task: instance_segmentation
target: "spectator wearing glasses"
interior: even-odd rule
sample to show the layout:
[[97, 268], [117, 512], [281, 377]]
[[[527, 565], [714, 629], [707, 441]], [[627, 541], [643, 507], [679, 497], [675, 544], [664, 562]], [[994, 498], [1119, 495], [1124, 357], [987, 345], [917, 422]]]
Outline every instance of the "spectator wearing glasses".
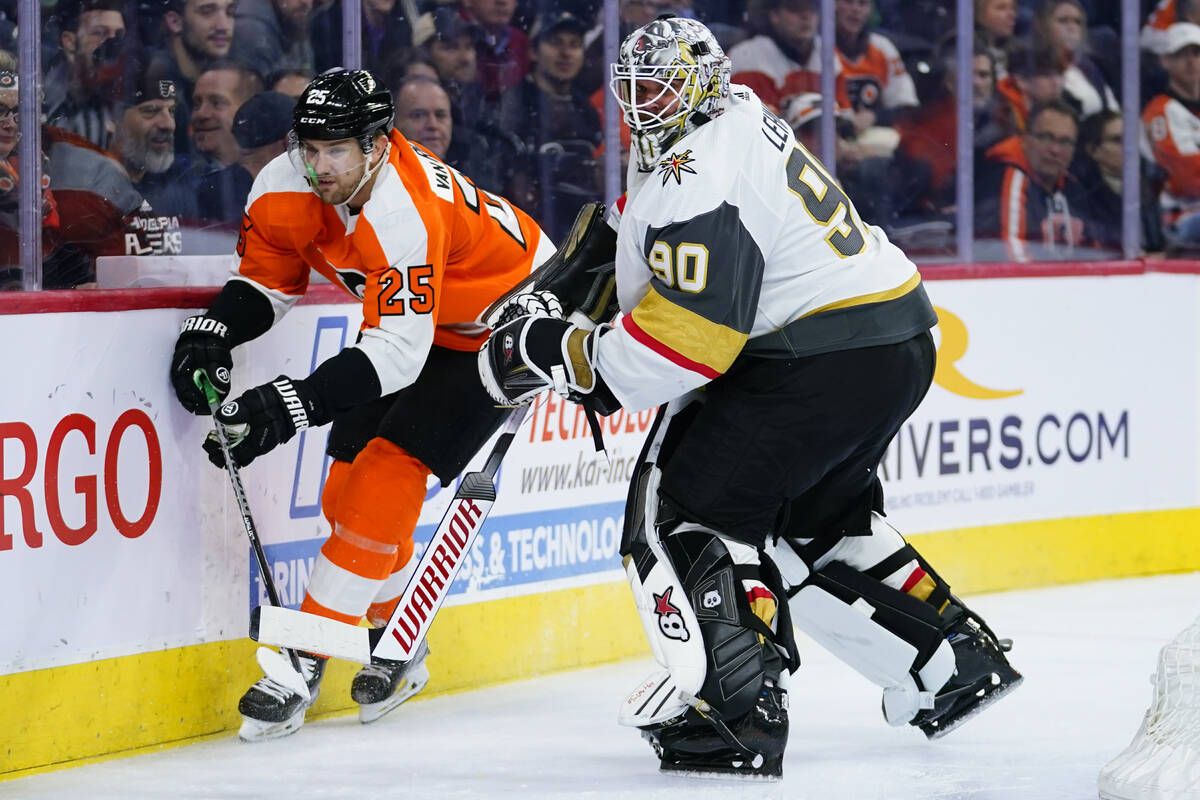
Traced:
[[135, 188], [158, 214], [191, 219], [197, 216], [197, 196], [187, 184], [187, 165], [175, 156], [174, 143], [176, 127], [177, 87], [172, 81], [145, 77], [136, 87], [119, 120], [113, 153], [123, 164]]
[[[1078, 161], [1080, 181], [1087, 195], [1095, 228], [1097, 244], [1119, 254], [1122, 250], [1123, 204], [1122, 197], [1123, 175], [1123, 152], [1122, 148], [1123, 120], [1119, 111], [1105, 110], [1085, 119], [1080, 128], [1080, 146], [1085, 158]], [[1158, 192], [1151, 183], [1160, 171], [1156, 166], [1142, 160], [1139, 211], [1141, 224], [1140, 250], [1150, 254], [1161, 254], [1166, 247]]]
[[1088, 199], [1078, 181], [1068, 173], [1079, 133], [1074, 108], [1060, 100], [1050, 100], [1033, 106], [1028, 118], [1028, 127], [1023, 134], [1005, 139], [991, 148], [987, 155], [989, 168], [977, 183], [976, 210], [976, 232], [979, 239], [1000, 241], [1004, 254], [977, 251], [977, 256], [987, 260], [1034, 261], [1080, 258], [1079, 250], [1092, 242], [1093, 234]]
[[1148, 139], [1151, 155], [1167, 176], [1162, 202], [1169, 233], [1191, 245], [1200, 243], [1200, 26], [1186, 21], [1171, 26], [1167, 33], [1161, 62], [1170, 79], [1166, 92], [1156, 96], [1145, 106], [1142, 116], [1143, 127]]
[[110, 148], [116, 128], [117, 100], [125, 90], [121, 79], [129, 60], [122, 0], [64, 0], [58, 11], [61, 29], [58, 39], [59, 50], [47, 66], [43, 84], [45, 121], [49, 124], [79, 135], [102, 149]]
[[[23, 271], [21, 267], [19, 233], [19, 175], [17, 169], [16, 147], [19, 139], [18, 83], [15, 58], [6, 51], [0, 51], [0, 146], [0, 292], [23, 289]], [[57, 238], [59, 219], [53, 196], [48, 187], [48, 173], [43, 162], [43, 197], [42, 220], [43, 244], [45, 253], [51, 253]]]

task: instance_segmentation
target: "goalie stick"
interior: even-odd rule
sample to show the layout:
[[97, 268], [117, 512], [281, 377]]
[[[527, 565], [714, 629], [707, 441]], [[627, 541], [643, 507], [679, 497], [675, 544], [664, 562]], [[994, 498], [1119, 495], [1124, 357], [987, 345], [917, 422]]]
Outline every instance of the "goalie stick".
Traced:
[[370, 629], [287, 608], [259, 606], [251, 614], [250, 638], [262, 643], [297, 648], [366, 664], [374, 661], [408, 662], [413, 658], [468, 555], [496, 499], [495, 475], [528, 410], [528, 406], [520, 406], [513, 409], [482, 470], [466, 474], [416, 567], [388, 624], [383, 628]]
[[[226, 469], [250, 544], [270, 603], [275, 607], [283, 608], [273, 579], [273, 574], [264, 552], [251, 514], [238, 468], [230, 452], [230, 443], [228, 433], [217, 418], [221, 398], [204, 370], [199, 368], [193, 374], [193, 380], [206, 398], [214, 424], [214, 434], [223, 455]], [[285, 650], [288, 660], [284, 659], [281, 654], [264, 647], [259, 647], [255, 658], [266, 674], [307, 700], [311, 698], [297, 655], [293, 650]]]

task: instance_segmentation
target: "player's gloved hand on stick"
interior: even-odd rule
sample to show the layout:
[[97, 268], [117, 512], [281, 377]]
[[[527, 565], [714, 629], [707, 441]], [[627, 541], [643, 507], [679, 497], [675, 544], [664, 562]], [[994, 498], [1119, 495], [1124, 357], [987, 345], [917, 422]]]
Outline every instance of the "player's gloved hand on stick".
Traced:
[[[298, 430], [324, 425], [329, 419], [321, 400], [313, 388], [304, 380], [293, 380], [281, 375], [273, 381], [254, 388], [220, 407], [216, 416], [217, 421], [229, 428], [231, 453], [237, 466], [246, 466], [259, 456], [290, 440]], [[223, 468], [225, 464], [215, 433], [210, 433], [203, 446], [212, 464]]]
[[565, 315], [559, 299], [552, 291], [532, 291], [515, 295], [512, 299], [488, 319], [484, 321], [489, 327], [494, 329], [522, 316], [538, 316], [559, 319], [563, 319]]
[[219, 321], [201, 314], [186, 318], [176, 343], [170, 370], [170, 378], [176, 394], [182, 406], [191, 413], [201, 415], [210, 415], [210, 409], [206, 398], [193, 379], [196, 370], [204, 370], [221, 400], [229, 393], [232, 367], [231, 347], [228, 340], [229, 332], [227, 326]]
[[569, 399], [605, 414], [615, 411], [619, 405], [594, 368], [598, 341], [605, 328], [589, 331], [575, 326], [564, 320], [541, 316], [522, 316], [495, 329], [478, 354], [478, 363], [482, 384], [499, 406], [514, 406], [526, 403], [548, 388]]

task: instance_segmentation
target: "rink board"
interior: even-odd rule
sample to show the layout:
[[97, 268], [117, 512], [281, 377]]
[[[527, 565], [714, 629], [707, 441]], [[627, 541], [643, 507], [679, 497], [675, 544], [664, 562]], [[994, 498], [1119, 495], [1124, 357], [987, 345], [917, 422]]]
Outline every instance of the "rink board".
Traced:
[[[264, 593], [222, 473], [205, 462], [199, 448], [209, 424], [178, 409], [165, 375], [177, 326], [208, 294], [194, 290], [175, 308], [100, 292], [91, 298], [93, 313], [54, 313], [54, 300], [38, 313], [0, 313], [0, 336], [23, 345], [0, 354], [0, 370], [22, 377], [9, 391], [0, 428], [0, 595], [13, 621], [0, 632], [0, 711], [10, 735], [0, 750], [0, 777], [231, 730], [237, 726], [236, 699], [257, 674], [244, 635], [247, 611]], [[941, 316], [938, 375], [926, 401], [905, 427], [881, 468], [892, 518], [960, 593], [990, 591], [1119, 576], [1200, 569], [1194, 532], [1198, 517], [1197, 278], [1192, 273], [930, 281], [927, 286]], [[617, 553], [626, 483], [652, 415], [619, 413], [605, 421], [609, 458], [594, 454], [582, 415], [553, 397], [537, 406], [501, 471], [499, 501], [432, 634], [433, 694], [640, 654], [647, 648], [623, 582]], [[308, 431], [245, 471], [248, 493], [284, 602], [297, 606], [325, 531], [318, 504], [326, 465], [323, 431]], [[358, 309], [336, 301], [324, 288], [235, 356], [235, 387], [246, 388], [283, 374], [302, 375], [354, 338]], [[348, 707], [349, 664], [335, 667], [317, 711], [334, 714]], [[422, 547], [452, 494], [432, 486], [416, 533]]]

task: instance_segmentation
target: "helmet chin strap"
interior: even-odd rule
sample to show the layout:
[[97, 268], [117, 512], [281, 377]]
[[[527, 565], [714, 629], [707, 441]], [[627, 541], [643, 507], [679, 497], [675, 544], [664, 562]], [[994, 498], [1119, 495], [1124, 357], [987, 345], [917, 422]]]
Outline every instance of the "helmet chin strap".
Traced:
[[387, 160], [390, 152], [390, 141], [386, 141], [384, 149], [379, 159], [375, 165], [364, 170], [364, 174], [356, 186], [349, 195], [346, 201], [337, 205], [348, 206], [349, 202], [354, 198], [363, 187], [380, 169]]

